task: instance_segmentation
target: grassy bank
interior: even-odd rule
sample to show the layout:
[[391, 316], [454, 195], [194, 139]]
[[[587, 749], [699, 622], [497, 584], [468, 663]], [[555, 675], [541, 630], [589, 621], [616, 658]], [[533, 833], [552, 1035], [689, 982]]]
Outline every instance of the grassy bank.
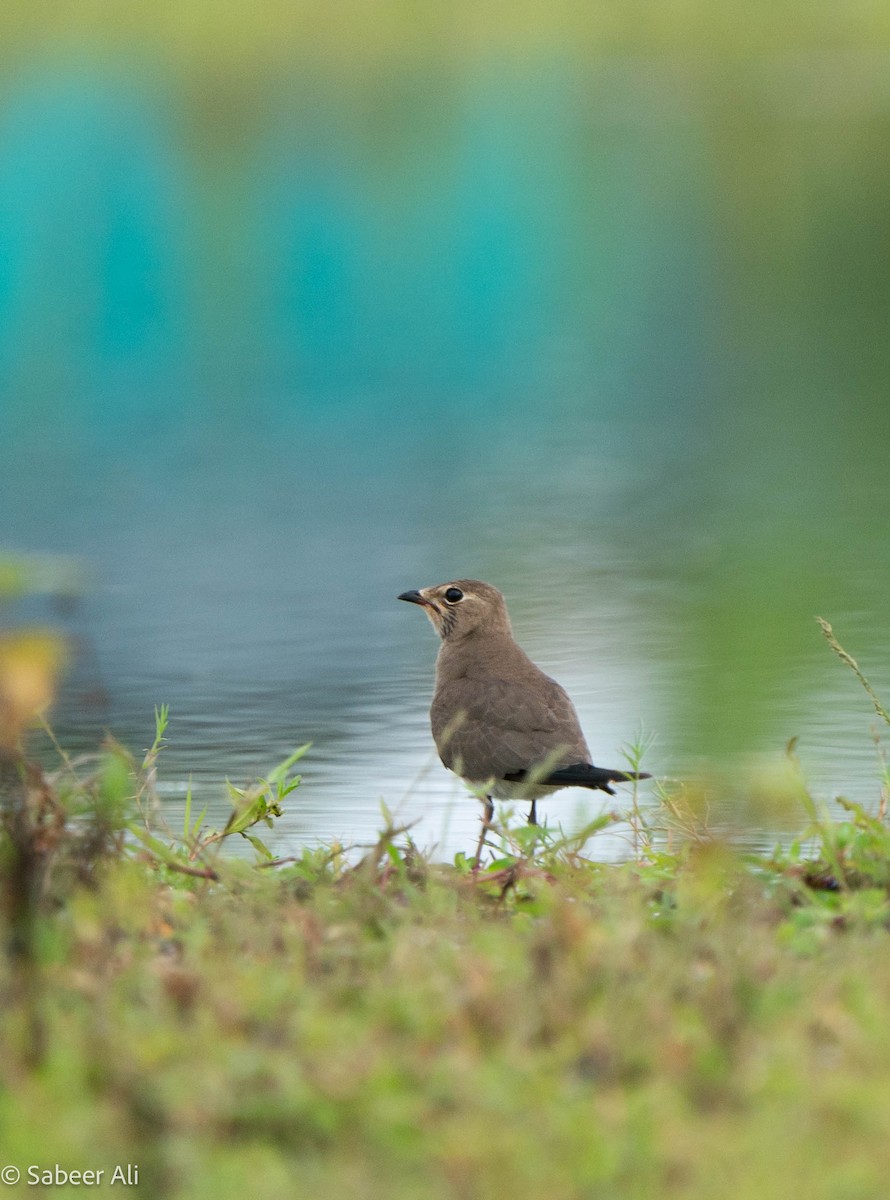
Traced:
[[[767, 861], [742, 858], [702, 828], [681, 794], [670, 795], [641, 834], [634, 862], [597, 865], [596, 842], [518, 827], [503, 834], [484, 870], [430, 863], [392, 827], [358, 860], [333, 847], [308, 851], [297, 861], [270, 861], [257, 834], [292, 797], [294, 758], [236, 801], [228, 830], [209, 832], [192, 812], [176, 834], [164, 828], [151, 804], [158, 746], [140, 763], [111, 745], [93, 763], [65, 764], [51, 779], [7, 754], [3, 767], [3, 1053], [0, 1057], [0, 1142], [3, 1160], [23, 1172], [8, 1194], [27, 1194], [28, 1168], [106, 1171], [94, 1190], [108, 1187], [117, 1165], [137, 1165], [140, 1194], [161, 1197], [559, 1197], [877, 1197], [890, 1171], [890, 955], [890, 838], [882, 820], [854, 809], [843, 824], [801, 813], [815, 848]], [[227, 839], [255, 837], [256, 865], [224, 853]]]

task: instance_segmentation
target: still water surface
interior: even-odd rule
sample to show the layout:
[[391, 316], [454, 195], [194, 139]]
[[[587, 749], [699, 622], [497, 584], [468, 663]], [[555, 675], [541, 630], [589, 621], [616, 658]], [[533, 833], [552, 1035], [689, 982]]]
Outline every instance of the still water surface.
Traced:
[[[351, 846], [371, 840], [380, 824], [379, 800], [415, 825], [414, 839], [445, 858], [473, 845], [479, 807], [435, 759], [427, 719], [437, 641], [422, 613], [395, 600], [399, 591], [462, 575], [485, 577], [505, 590], [520, 642], [575, 698], [596, 762], [622, 766], [621, 747], [642, 728], [658, 735], [645, 766], [672, 777], [699, 771], [711, 758], [751, 773], [752, 756], [764, 755], [764, 774], [772, 773], [788, 737], [799, 735], [803, 764], [820, 799], [841, 792], [872, 806], [879, 794], [867, 705], [822, 643], [808, 612], [804, 647], [768, 643], [782, 670], [758, 658], [757, 642], [737, 652], [738, 616], [725, 616], [725, 642], [716, 654], [700, 634], [705, 610], [725, 602], [717, 574], [740, 570], [694, 514], [661, 534], [634, 462], [635, 430], [609, 423], [609, 481], [588, 461], [589, 425], [500, 430], [500, 452], [490, 456], [467, 447], [449, 463], [420, 433], [367, 447], [340, 420], [284, 435], [242, 431], [237, 454], [203, 453], [184, 430], [181, 454], [150, 440], [137, 454], [98, 455], [88, 446], [55, 452], [40, 485], [8, 464], [3, 505], [20, 547], [75, 555], [85, 566], [88, 586], [72, 611], [61, 615], [48, 602], [32, 601], [14, 610], [15, 619], [49, 621], [66, 629], [77, 651], [53, 719], [59, 738], [70, 751], [92, 751], [107, 728], [138, 752], [152, 741], [154, 704], [168, 703], [172, 713], [159, 777], [175, 822], [189, 781], [217, 822], [226, 813], [224, 778], [242, 785], [309, 740], [302, 787], [290, 797], [272, 844], [283, 855], [334, 837]], [[602, 810], [600, 796], [568, 789], [544, 805], [546, 818], [574, 827]], [[761, 809], [756, 829], [743, 806], [736, 814], [746, 845], [774, 841], [778, 828]], [[718, 741], [727, 716], [710, 708], [713, 696], [731, 704], [733, 679], [738, 682], [737, 742]], [[595, 853], [609, 857], [627, 852], [621, 830], [599, 836]], [[839, 625], [863, 633], [863, 613], [834, 614]], [[678, 512], [686, 484], [679, 476], [665, 501]], [[540, 454], [565, 465], [535, 480]], [[776, 818], [786, 833], [804, 818]], [[713, 674], [727, 685], [714, 692]]]

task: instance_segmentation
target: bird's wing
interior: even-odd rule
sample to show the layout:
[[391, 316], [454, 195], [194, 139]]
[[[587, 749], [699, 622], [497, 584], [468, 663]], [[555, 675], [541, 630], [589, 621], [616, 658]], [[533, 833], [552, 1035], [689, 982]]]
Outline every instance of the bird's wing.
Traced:
[[443, 763], [466, 779], [481, 782], [491, 778], [503, 778], [513, 772], [530, 770], [543, 763], [553, 768], [589, 760], [589, 755], [572, 702], [560, 684], [542, 675], [534, 689], [494, 677], [484, 680], [458, 680], [445, 685], [436, 693], [431, 711], [432, 731]]

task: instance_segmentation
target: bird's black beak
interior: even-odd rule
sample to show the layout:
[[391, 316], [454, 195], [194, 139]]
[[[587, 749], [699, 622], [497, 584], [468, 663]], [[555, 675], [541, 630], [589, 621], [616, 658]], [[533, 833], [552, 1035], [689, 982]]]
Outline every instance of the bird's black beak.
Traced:
[[401, 600], [429, 607], [432, 607], [429, 601], [424, 598], [418, 590], [410, 590], [400, 594], [397, 598]]

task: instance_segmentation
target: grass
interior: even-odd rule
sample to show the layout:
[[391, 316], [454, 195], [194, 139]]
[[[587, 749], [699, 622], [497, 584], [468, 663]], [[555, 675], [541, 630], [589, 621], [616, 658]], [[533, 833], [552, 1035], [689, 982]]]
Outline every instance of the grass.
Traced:
[[[8, 749], [0, 755], [2, 890], [0, 1158], [24, 1172], [9, 1194], [27, 1194], [27, 1169], [104, 1170], [106, 1187], [116, 1165], [137, 1165], [141, 1195], [187, 1199], [256, 1196], [471, 1198], [788, 1198], [868, 1200], [883, 1195], [890, 1170], [890, 954], [890, 837], [882, 799], [873, 815], [849, 804], [842, 820], [828, 819], [804, 790], [800, 841], [770, 857], [742, 856], [710, 832], [684, 790], [663, 791], [655, 811], [632, 801], [633, 859], [620, 865], [595, 862], [597, 825], [573, 835], [507, 823], [485, 868], [430, 862], [386, 815], [378, 841], [359, 858], [331, 845], [276, 861], [262, 838], [300, 782], [293, 772], [305, 746], [246, 792], [231, 791], [232, 817], [217, 831], [187, 805], [181, 830], [167, 829], [153, 789], [163, 758], [166, 712], [158, 711], [156, 743], [141, 761], [111, 741], [89, 763], [66, 760], [49, 776]], [[256, 862], [225, 853], [229, 840], [249, 838]], [[643, 738], [628, 753], [639, 764]]]

